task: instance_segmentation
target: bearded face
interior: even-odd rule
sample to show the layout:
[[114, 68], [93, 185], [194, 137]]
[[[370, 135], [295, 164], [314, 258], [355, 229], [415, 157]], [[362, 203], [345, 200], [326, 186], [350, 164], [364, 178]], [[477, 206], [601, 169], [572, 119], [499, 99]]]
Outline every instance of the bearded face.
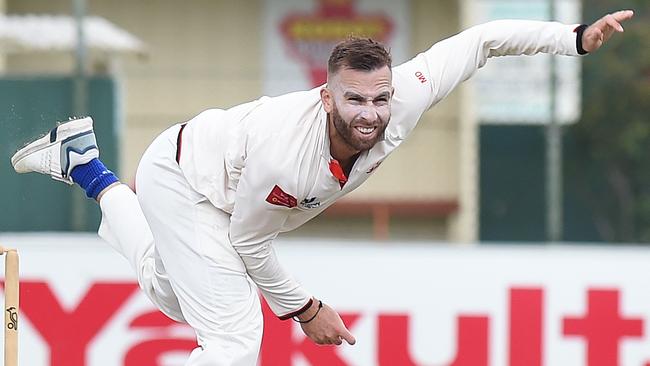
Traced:
[[357, 153], [371, 149], [377, 142], [381, 140], [389, 122], [391, 113], [390, 104], [393, 92], [391, 70], [387, 66], [382, 68], [370, 71], [353, 70], [344, 68], [328, 80], [328, 86], [323, 101], [335, 131], [332, 142], [334, 148], [342, 148], [352, 153]]
[[334, 126], [338, 134], [347, 145], [354, 150], [360, 152], [370, 150], [377, 142], [381, 140], [386, 129], [390, 118], [390, 113], [383, 117], [375, 113], [367, 112], [363, 112], [359, 113], [350, 120], [345, 120], [341, 115], [335, 103], [333, 109], [330, 115]]

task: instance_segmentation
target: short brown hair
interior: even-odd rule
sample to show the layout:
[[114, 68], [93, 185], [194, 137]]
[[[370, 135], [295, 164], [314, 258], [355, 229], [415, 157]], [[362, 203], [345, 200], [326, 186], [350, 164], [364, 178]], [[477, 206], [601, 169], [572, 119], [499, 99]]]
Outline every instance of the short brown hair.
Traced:
[[338, 43], [333, 50], [330, 55], [328, 63], [328, 73], [333, 74], [345, 67], [350, 69], [364, 71], [372, 71], [387, 66], [390, 68], [392, 63], [392, 58], [389, 51], [380, 43], [368, 38], [351, 37]]

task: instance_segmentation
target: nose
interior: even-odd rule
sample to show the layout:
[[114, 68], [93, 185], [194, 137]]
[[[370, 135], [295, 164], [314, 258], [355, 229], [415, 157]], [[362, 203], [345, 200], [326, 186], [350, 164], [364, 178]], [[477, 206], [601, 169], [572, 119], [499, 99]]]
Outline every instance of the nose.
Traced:
[[377, 110], [374, 107], [370, 106], [364, 106], [360, 111], [358, 118], [365, 121], [373, 122], [379, 119], [379, 115]]

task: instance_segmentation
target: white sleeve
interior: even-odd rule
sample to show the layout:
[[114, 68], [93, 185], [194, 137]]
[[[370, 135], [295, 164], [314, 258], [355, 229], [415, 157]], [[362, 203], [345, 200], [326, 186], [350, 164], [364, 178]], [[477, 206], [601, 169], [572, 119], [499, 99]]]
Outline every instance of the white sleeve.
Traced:
[[575, 30], [578, 25], [567, 25], [555, 22], [516, 20], [499, 20], [475, 26], [435, 44], [429, 49], [407, 62], [394, 68], [395, 78], [399, 83], [395, 85], [396, 93], [401, 92], [406, 100], [412, 95], [422, 99], [428, 93], [427, 109], [446, 97], [457, 85], [469, 78], [492, 57], [511, 55], [530, 55], [544, 53], [578, 56]]
[[295, 197], [295, 189], [287, 179], [274, 180], [285, 167], [280, 166], [282, 160], [275, 159], [264, 151], [253, 151], [248, 154], [237, 188], [229, 231], [231, 244], [242, 259], [249, 275], [259, 288], [274, 313], [282, 319], [287, 319], [304, 309], [310, 302], [311, 296], [280, 265], [272, 244], [287, 219], [290, 208], [279, 204], [272, 204], [266, 201], [276, 185], [284, 192]]

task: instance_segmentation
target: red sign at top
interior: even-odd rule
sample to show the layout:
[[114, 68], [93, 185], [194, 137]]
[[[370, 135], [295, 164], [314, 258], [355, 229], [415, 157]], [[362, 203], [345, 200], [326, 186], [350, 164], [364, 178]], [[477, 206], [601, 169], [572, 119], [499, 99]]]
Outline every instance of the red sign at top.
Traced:
[[349, 36], [367, 37], [377, 41], [385, 43], [392, 34], [394, 26], [390, 18], [382, 12], [359, 12], [355, 6], [355, 0], [318, 0], [317, 10], [313, 13], [293, 13], [284, 18], [281, 24], [281, 32], [291, 55], [307, 66], [312, 86], [317, 86], [325, 83], [327, 72], [327, 62], [329, 55], [335, 44]]

